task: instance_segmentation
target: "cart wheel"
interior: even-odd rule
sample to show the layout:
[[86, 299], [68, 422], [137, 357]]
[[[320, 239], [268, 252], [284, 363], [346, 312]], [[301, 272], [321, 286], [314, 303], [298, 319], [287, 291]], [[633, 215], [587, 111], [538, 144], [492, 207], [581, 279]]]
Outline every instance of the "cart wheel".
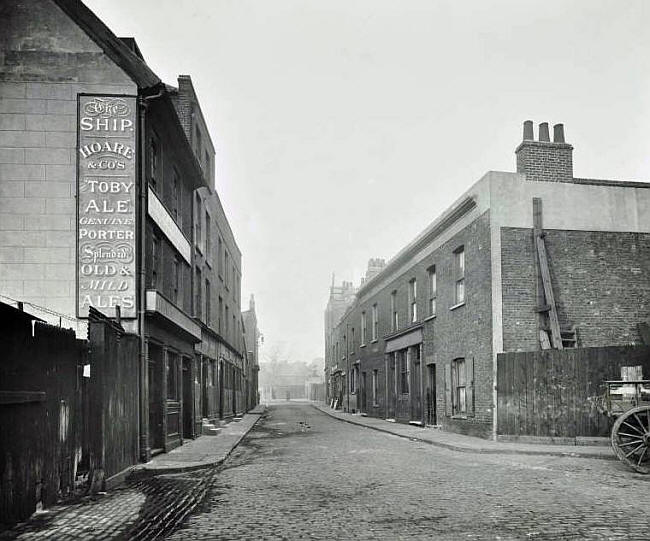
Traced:
[[641, 406], [629, 410], [619, 416], [613, 426], [611, 437], [612, 446], [618, 458], [635, 470], [640, 473], [646, 474], [650, 473], [650, 406]]

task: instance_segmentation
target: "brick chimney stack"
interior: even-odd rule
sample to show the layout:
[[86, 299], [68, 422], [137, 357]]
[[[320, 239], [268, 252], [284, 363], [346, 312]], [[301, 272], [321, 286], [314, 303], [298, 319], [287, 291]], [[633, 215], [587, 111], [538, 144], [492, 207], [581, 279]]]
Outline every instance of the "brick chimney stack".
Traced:
[[573, 147], [565, 142], [563, 124], [556, 124], [553, 129], [553, 142], [550, 141], [549, 126], [546, 122], [540, 124], [538, 140], [534, 140], [533, 121], [526, 120], [523, 127], [523, 140], [516, 150], [517, 172], [526, 174], [526, 180], [533, 181], [558, 182], [573, 182], [572, 152]]

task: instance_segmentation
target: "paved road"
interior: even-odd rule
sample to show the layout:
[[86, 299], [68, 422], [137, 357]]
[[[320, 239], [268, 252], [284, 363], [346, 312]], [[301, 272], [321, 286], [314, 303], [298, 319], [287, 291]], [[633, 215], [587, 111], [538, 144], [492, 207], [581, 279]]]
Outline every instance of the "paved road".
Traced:
[[214, 539], [332, 539], [650, 539], [650, 477], [628, 472], [619, 462], [590, 459], [457, 453], [334, 420], [306, 404], [293, 404], [272, 407], [267, 415], [245, 439], [216, 478], [202, 505], [170, 538], [175, 540]]

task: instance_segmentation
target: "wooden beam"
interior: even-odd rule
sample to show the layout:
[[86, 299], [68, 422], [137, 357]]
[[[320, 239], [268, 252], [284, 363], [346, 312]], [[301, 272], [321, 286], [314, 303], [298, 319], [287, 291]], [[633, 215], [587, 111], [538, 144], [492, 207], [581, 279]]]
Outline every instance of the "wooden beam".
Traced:
[[46, 393], [39, 391], [0, 391], [0, 405], [14, 404], [36, 402], [42, 402], [46, 400]]
[[536, 237], [536, 243], [546, 303], [550, 305], [549, 316], [552, 344], [555, 349], [563, 349], [562, 341], [555, 301], [552, 286], [550, 273], [548, 265], [548, 260], [543, 236], [541, 234]]

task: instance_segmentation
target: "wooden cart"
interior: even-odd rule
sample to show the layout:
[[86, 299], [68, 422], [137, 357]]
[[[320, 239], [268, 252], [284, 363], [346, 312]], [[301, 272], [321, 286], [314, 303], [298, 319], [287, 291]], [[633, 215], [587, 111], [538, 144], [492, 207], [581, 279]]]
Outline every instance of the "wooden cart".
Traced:
[[619, 459], [637, 472], [646, 474], [650, 472], [650, 380], [639, 379], [635, 380], [606, 380], [606, 391], [603, 403], [603, 412], [609, 416], [615, 419], [611, 434], [611, 443], [614, 451]]

